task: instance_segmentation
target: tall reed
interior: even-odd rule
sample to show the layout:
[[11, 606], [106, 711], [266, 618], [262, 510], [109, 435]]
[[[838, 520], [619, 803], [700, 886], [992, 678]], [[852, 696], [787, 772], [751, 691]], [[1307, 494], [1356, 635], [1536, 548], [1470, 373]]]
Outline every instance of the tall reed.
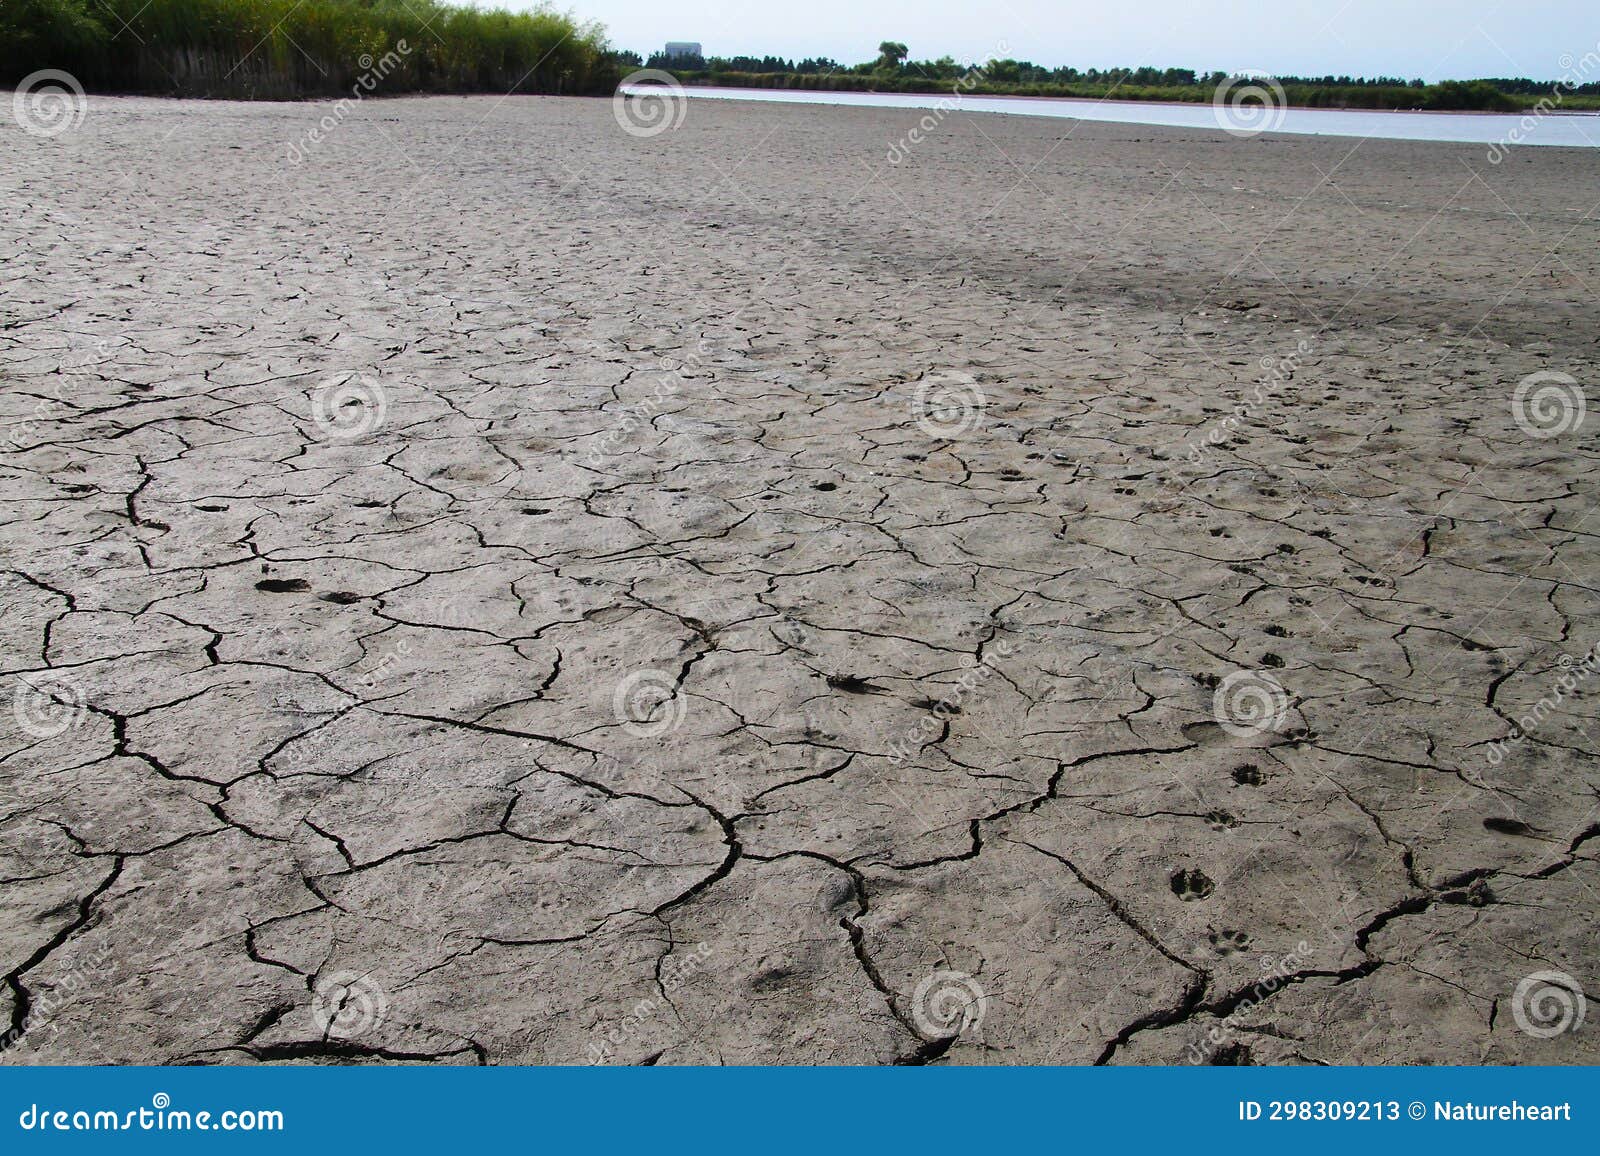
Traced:
[[578, 93], [610, 90], [619, 72], [601, 29], [549, 8], [517, 13], [414, 0], [5, 0], [0, 3], [0, 83], [15, 83], [35, 70], [50, 68], [71, 72], [88, 89], [239, 98], [290, 98], [347, 92], [383, 60], [382, 92], [505, 92]]

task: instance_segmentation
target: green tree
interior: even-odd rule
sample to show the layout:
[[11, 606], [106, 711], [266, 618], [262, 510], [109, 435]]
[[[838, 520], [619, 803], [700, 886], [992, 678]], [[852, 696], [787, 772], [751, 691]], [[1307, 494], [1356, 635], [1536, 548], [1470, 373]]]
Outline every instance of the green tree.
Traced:
[[880, 42], [879, 49], [880, 55], [877, 62], [877, 68], [882, 71], [889, 72], [897, 72], [908, 55], [908, 47], [902, 43], [890, 41]]
[[107, 38], [105, 28], [90, 11], [88, 0], [3, 0], [0, 4], [0, 83], [16, 83], [27, 73], [44, 68], [81, 69], [87, 61], [103, 50]]

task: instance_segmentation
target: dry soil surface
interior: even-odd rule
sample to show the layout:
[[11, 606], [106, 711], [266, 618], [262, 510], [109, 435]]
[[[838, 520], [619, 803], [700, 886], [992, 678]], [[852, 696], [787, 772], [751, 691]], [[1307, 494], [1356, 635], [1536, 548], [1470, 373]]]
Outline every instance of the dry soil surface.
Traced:
[[107, 1062], [1597, 1062], [1600, 1026], [1576, 1014], [1600, 989], [1596, 462], [1597, 314], [1600, 152], [1524, 148], [1496, 167], [1477, 146], [1258, 136], [949, 114], [888, 162], [923, 113], [692, 101], [675, 130], [630, 136], [605, 100], [510, 98], [374, 100], [348, 107], [92, 98], [81, 126], [48, 139], [0, 123], [0, 563], [5, 711], [0, 717], [0, 1005], [10, 1063]]

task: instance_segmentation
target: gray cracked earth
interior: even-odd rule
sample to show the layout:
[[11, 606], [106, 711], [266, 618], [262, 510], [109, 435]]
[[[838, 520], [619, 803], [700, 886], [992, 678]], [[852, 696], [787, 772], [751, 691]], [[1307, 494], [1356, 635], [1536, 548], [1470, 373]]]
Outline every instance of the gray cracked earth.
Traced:
[[1213, 134], [952, 114], [897, 166], [883, 159], [921, 113], [694, 103], [676, 132], [629, 136], [603, 100], [447, 98], [364, 103], [309, 145], [322, 106], [94, 99], [76, 131], [45, 140], [0, 123], [0, 312], [5, 706], [0, 726], [0, 1008], [9, 1062], [768, 1063], [1596, 1062], [1600, 1028], [1577, 1013], [1597, 987], [1596, 534], [1596, 344], [1595, 154], [1521, 149], [1496, 168], [1475, 147]]

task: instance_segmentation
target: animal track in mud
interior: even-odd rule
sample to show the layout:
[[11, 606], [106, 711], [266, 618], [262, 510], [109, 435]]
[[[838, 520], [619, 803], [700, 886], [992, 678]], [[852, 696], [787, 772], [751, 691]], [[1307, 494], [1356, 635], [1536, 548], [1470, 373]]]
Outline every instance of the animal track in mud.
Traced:
[[270, 593], [294, 593], [307, 592], [311, 589], [309, 583], [303, 579], [269, 579], [259, 580], [255, 585], [256, 589]]
[[1208, 898], [1215, 890], [1215, 883], [1199, 869], [1185, 868], [1174, 873], [1169, 882], [1174, 894], [1184, 901], [1202, 900]]
[[1231, 737], [1219, 723], [1208, 720], [1202, 720], [1185, 724], [1180, 729], [1186, 741], [1199, 745], [1209, 745], [1221, 742], [1225, 743], [1231, 741]]
[[1221, 931], [1212, 930], [1208, 934], [1208, 939], [1214, 951], [1220, 956], [1224, 957], [1247, 950], [1251, 941], [1249, 935], [1242, 931], [1225, 929]]
[[1256, 1066], [1249, 1047], [1242, 1043], [1234, 1041], [1224, 1045], [1212, 1054], [1210, 1061], [1211, 1066]]
[[826, 684], [831, 688], [854, 694], [880, 694], [887, 693], [884, 688], [866, 679], [851, 675], [830, 675], [825, 677]]
[[1209, 812], [1206, 816], [1208, 823], [1216, 830], [1221, 831], [1236, 828], [1239, 824], [1239, 820], [1228, 812], [1219, 809]]
[[1231, 776], [1236, 785], [1262, 786], [1266, 779], [1266, 775], [1254, 764], [1243, 764], [1232, 771]]

